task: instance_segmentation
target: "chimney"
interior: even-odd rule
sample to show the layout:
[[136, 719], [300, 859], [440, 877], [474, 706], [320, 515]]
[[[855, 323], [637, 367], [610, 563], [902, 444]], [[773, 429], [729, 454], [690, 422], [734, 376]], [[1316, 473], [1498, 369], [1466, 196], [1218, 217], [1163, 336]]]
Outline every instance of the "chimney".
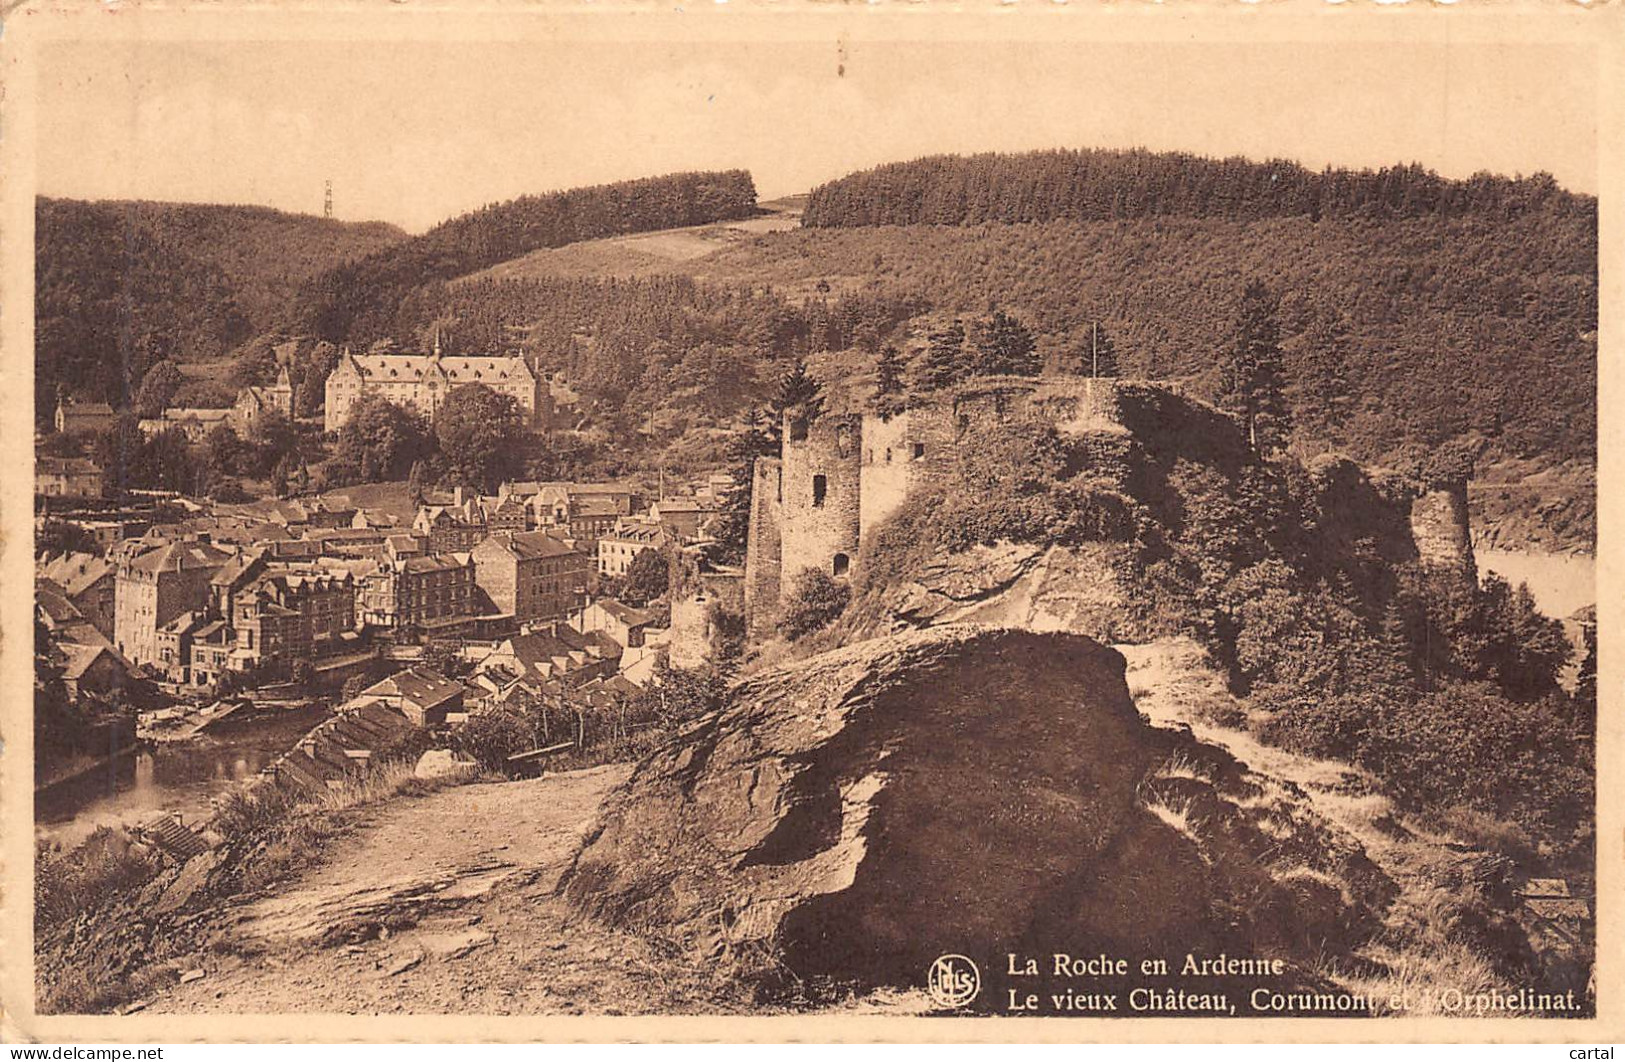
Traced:
[[461, 484], [454, 488], [453, 496], [454, 500], [454, 505], [461, 506], [465, 504], [465, 489]]

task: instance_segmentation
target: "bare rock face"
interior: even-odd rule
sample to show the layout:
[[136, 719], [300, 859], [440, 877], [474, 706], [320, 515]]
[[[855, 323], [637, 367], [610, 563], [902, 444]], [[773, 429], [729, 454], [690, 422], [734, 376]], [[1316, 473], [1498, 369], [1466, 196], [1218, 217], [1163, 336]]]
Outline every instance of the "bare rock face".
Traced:
[[[1193, 948], [1259, 944], [1282, 953], [1315, 936], [1318, 948], [1359, 921], [1358, 901], [1314, 880], [1277, 881], [1255, 859], [1234, 870], [1215, 866], [1190, 824], [1146, 798], [1172, 754], [1195, 744], [1188, 734], [1149, 727], [1132, 706], [1120, 653], [1082, 636], [946, 625], [861, 643], [753, 677], [736, 688], [728, 707], [643, 763], [611, 800], [600, 832], [588, 841], [562, 886], [577, 908], [613, 924], [660, 936], [745, 973], [787, 972], [802, 983], [827, 980], [849, 985], [920, 985], [933, 958], [948, 952], [971, 956], [988, 971], [1012, 951], [1180, 955]], [[1199, 792], [1175, 804], [1225, 816], [1225, 854], [1278, 847], [1207, 781], [1183, 780]], [[1274, 936], [1254, 933], [1254, 909], [1271, 911]]]

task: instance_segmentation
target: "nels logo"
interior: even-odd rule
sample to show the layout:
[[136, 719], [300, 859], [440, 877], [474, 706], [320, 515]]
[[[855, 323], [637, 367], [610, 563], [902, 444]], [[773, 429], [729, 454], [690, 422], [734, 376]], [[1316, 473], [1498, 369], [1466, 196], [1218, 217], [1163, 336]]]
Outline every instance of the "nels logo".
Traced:
[[963, 955], [947, 954], [936, 959], [931, 966], [928, 975], [928, 991], [933, 1001], [944, 1007], [960, 1007], [974, 1000], [981, 988], [980, 971], [973, 961]]

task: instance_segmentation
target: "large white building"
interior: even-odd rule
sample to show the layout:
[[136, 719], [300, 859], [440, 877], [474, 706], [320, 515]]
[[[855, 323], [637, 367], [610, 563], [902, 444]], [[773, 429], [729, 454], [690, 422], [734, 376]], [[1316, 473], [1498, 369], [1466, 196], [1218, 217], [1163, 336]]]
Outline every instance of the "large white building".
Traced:
[[480, 384], [515, 398], [530, 430], [546, 431], [552, 415], [552, 401], [546, 382], [519, 356], [442, 356], [438, 342], [432, 354], [353, 354], [346, 350], [325, 383], [325, 431], [338, 432], [346, 422], [355, 403], [364, 396], [375, 395], [432, 420], [451, 389], [468, 384]]

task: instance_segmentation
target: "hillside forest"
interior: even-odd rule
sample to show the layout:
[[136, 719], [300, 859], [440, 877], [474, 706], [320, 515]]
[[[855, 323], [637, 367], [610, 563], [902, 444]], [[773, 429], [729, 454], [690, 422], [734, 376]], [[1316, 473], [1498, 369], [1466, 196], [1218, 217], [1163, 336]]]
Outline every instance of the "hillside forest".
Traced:
[[1521, 459], [1540, 465], [1595, 461], [1597, 284], [1596, 200], [1561, 190], [1548, 177], [1445, 179], [1415, 166], [1357, 172], [1141, 152], [1041, 152], [1024, 155], [930, 158], [851, 175], [813, 190], [800, 228], [755, 234], [655, 276], [471, 276], [493, 263], [574, 242], [749, 217], [756, 209], [748, 173], [687, 174], [516, 200], [454, 219], [417, 238], [393, 240], [304, 276], [275, 311], [243, 301], [243, 277], [177, 229], [125, 224], [115, 206], [40, 202], [40, 397], [47, 406], [57, 382], [73, 378], [84, 396], [131, 402], [152, 359], [238, 358], [235, 382], [271, 382], [279, 343], [294, 342], [301, 413], [312, 413], [337, 347], [422, 349], [437, 331], [450, 352], [520, 349], [582, 397], [578, 434], [559, 446], [594, 468], [686, 467], [718, 459], [711, 436], [767, 402], [779, 377], [805, 359], [837, 404], [865, 402], [881, 350], [895, 347], [903, 373], [916, 376], [932, 330], [1006, 313], [1032, 334], [1041, 361], [1052, 370], [1077, 371], [1106, 342], [1122, 376], [1179, 381], [1199, 397], [1219, 395], [1218, 355], [1248, 280], [1262, 281], [1275, 294], [1294, 447], [1309, 453], [1338, 449], [1364, 462], [1404, 465], [1453, 440], [1484, 460]]

